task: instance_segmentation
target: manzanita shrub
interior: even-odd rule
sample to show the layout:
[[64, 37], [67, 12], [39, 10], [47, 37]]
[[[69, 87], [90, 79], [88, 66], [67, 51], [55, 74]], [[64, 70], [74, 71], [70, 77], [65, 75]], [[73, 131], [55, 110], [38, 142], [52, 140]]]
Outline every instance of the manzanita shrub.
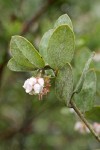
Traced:
[[[96, 122], [99, 122], [100, 112], [100, 106], [95, 106], [94, 103], [96, 92], [96, 83], [97, 81], [96, 76], [95, 69], [93, 69], [93, 63], [91, 69], [91, 63], [95, 54], [94, 52], [92, 53], [91, 51], [87, 52], [87, 50], [83, 51], [84, 55], [83, 53], [78, 54], [84, 56], [86, 60], [84, 67], [80, 64], [84, 64], [80, 58], [80, 56], [76, 57], [74, 53], [76, 54], [75, 49], [75, 37], [71, 20], [67, 14], [63, 14], [65, 15], [60, 16], [56, 22], [55, 23], [53, 29], [51, 29], [44, 34], [40, 42], [38, 51], [28, 40], [21, 36], [17, 35], [16, 35], [11, 38], [10, 47], [12, 57], [9, 61], [8, 64], [8, 68], [13, 71], [19, 71], [23, 72], [27, 71], [28, 72], [32, 71], [33, 74], [34, 70], [36, 73], [37, 71], [36, 76], [29, 77], [25, 82], [23, 86], [23, 87], [28, 94], [33, 95], [39, 95], [39, 100], [42, 100], [44, 95], [47, 95], [48, 92], [50, 92], [50, 85], [51, 87], [50, 81], [53, 79], [51, 78], [55, 79], [55, 91], [57, 96], [60, 101], [64, 101], [68, 108], [73, 108], [77, 114], [80, 118], [85, 124], [77, 123], [75, 129], [79, 129], [81, 132], [86, 131], [91, 131], [98, 141], [100, 142], [100, 137], [99, 139], [100, 129], [100, 124], [98, 123], [99, 129], [99, 134], [93, 129], [86, 119], [87, 118]], [[77, 73], [79, 69], [80, 74], [78, 77]], [[72, 61], [72, 60], [75, 61], [74, 67]], [[82, 66], [80, 69], [80, 65]], [[86, 58], [85, 55], [86, 53]]]

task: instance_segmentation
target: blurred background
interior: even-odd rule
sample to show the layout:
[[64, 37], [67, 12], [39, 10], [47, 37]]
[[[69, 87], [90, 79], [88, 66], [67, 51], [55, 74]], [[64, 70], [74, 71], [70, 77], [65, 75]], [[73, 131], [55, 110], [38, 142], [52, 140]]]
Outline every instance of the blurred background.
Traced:
[[[54, 90], [54, 82], [52, 79], [51, 84], [52, 84], [51, 91], [42, 101], [39, 101], [37, 96], [31, 96], [25, 93], [22, 87], [25, 80], [32, 75], [29, 73], [20, 73], [12, 72], [7, 68], [6, 63], [10, 58], [9, 43], [12, 35], [21, 35], [25, 37], [34, 44], [37, 49], [42, 36], [48, 30], [53, 27], [55, 20], [61, 15], [65, 13], [69, 15], [72, 20], [74, 28], [76, 39], [76, 47], [75, 58], [72, 63], [77, 70], [75, 73], [75, 82], [76, 82], [81, 73], [82, 69], [90, 51], [96, 51], [99, 56], [100, 52], [100, 0], [36, 0], [0, 0], [0, 150], [96, 150], [100, 148], [99, 144], [92, 135], [88, 134], [83, 135], [75, 131], [74, 128], [75, 123], [78, 119], [74, 113], [70, 112], [70, 110], [66, 108], [65, 104], [57, 100]], [[96, 103], [99, 103], [100, 97], [100, 62], [97, 61], [95, 65], [96, 66], [98, 82], [97, 86], [97, 90]], [[77, 63], [77, 59], [79, 60]]]

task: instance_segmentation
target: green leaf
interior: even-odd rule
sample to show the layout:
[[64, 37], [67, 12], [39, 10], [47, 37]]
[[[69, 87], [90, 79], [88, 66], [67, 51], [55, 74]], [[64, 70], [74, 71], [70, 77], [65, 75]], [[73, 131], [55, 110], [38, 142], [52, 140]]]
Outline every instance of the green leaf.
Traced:
[[62, 25], [57, 28], [55, 30], [51, 36], [49, 40], [47, 51], [48, 64], [53, 68], [55, 69], [62, 68], [67, 62], [71, 62], [72, 58], [73, 58], [74, 50], [74, 44], [75, 46], [74, 39], [74, 34], [70, 28], [68, 28], [70, 27], [66, 25]]
[[7, 65], [10, 70], [15, 71], [19, 71], [23, 72], [28, 71], [32, 71], [36, 69], [35, 67], [33, 70], [33, 66], [31, 69], [31, 67], [27, 67], [19, 65], [14, 59], [15, 58], [11, 58], [8, 63]]
[[[80, 91], [82, 88], [86, 75], [89, 69], [89, 67], [94, 55], [94, 51], [90, 56], [90, 57], [86, 63], [81, 76], [78, 83], [77, 84], [74, 91], [75, 92], [77, 93], [80, 92]], [[79, 65], [80, 65], [80, 64], [79, 63]]]
[[11, 40], [10, 46], [11, 52], [15, 60], [21, 65], [25, 64], [24, 63], [24, 62], [27, 63], [28, 61], [32, 64], [38, 68], [40, 68], [44, 67], [44, 61], [40, 55], [30, 42], [23, 37], [16, 35], [17, 36], [13, 36]]
[[18, 64], [19, 64], [24, 67], [31, 67], [34, 65], [30, 63], [28, 59], [24, 56], [16, 44], [13, 40], [12, 38], [10, 44], [11, 53]]
[[51, 69], [47, 69], [49, 70], [45, 70], [45, 75], [53, 77], [55, 77], [55, 74], [53, 70]]
[[74, 59], [74, 63], [75, 69], [78, 74], [81, 74], [85, 65], [91, 54], [90, 48], [89, 50], [87, 47], [84, 47], [75, 51]]
[[85, 113], [85, 117], [90, 120], [96, 122], [100, 122], [100, 106], [97, 106], [93, 107], [90, 111], [86, 111]]
[[40, 54], [42, 55], [46, 63], [47, 61], [48, 63], [47, 53], [47, 49], [49, 40], [54, 30], [52, 29], [48, 31], [43, 35], [43, 36], [40, 42], [39, 49]]
[[68, 106], [73, 90], [73, 81], [72, 70], [71, 65], [67, 63], [64, 67], [59, 70], [56, 78], [55, 84], [56, 94], [58, 98], [62, 101], [66, 101], [65, 102]]
[[54, 28], [56, 28], [61, 25], [68, 25], [73, 31], [73, 27], [72, 22], [70, 18], [67, 14], [63, 14], [65, 15], [60, 16], [56, 22], [55, 23]]
[[83, 86], [80, 92], [80, 93], [74, 95], [74, 99], [76, 104], [79, 109], [83, 112], [90, 110], [94, 105], [95, 96], [96, 92], [96, 75], [94, 71], [95, 70], [90, 70], [86, 75], [86, 77], [84, 81]]
[[100, 71], [100, 52], [96, 52], [94, 56], [94, 60], [93, 58], [94, 62], [94, 64], [93, 62], [95, 70]]
[[74, 73], [74, 84], [75, 86], [78, 82], [82, 73], [84, 67], [87, 61], [91, 54], [91, 51], [86, 47], [85, 47], [75, 50], [74, 58], [73, 63], [74, 61], [73, 75]]
[[100, 71], [96, 71], [97, 81], [97, 94], [100, 98]]

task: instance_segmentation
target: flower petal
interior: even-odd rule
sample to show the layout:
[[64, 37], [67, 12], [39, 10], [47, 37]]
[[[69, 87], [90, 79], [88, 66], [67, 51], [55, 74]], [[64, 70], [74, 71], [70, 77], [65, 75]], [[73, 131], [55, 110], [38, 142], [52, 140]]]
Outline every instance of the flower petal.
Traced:
[[34, 92], [38, 94], [42, 91], [43, 87], [39, 84], [35, 84], [33, 88], [34, 88]]
[[38, 83], [42, 86], [44, 86], [44, 79], [42, 78], [38, 78]]
[[36, 85], [37, 79], [33, 77], [32, 77], [29, 79], [29, 83], [32, 87], [35, 83]]

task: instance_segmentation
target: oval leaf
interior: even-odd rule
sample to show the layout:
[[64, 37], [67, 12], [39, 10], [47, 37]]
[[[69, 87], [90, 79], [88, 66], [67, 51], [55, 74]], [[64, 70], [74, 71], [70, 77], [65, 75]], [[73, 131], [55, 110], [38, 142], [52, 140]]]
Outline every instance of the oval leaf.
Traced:
[[85, 65], [87, 61], [91, 55], [91, 53], [90, 49], [89, 49], [85, 47], [82, 48], [75, 51], [74, 59], [74, 63], [75, 69], [78, 74], [81, 74]]
[[90, 111], [86, 111], [85, 113], [85, 117], [90, 120], [96, 122], [100, 122], [100, 106], [97, 106], [93, 107]]
[[33, 64], [29, 62], [29, 61], [22, 53], [19, 48], [16, 44], [13, 39], [11, 39], [10, 46], [12, 56], [13, 56], [17, 63], [24, 67], [30, 67], [28, 68], [33, 67]]
[[80, 92], [82, 88], [86, 75], [89, 69], [90, 64], [92, 60], [95, 53], [93, 52], [90, 56], [86, 63], [81, 76], [78, 83], [77, 84], [74, 91], [76, 93]]
[[94, 59], [93, 57], [94, 62], [94, 66], [95, 70], [100, 71], [100, 50], [99, 52], [95, 52]]
[[74, 35], [70, 28], [66, 25], [61, 25], [63, 26], [60, 26], [55, 30], [51, 36], [48, 44], [47, 53], [48, 63], [51, 67], [55, 69], [62, 68], [67, 62], [71, 62], [72, 58], [73, 58], [74, 50], [74, 44], [75, 46], [74, 39]]
[[11, 58], [8, 63], [7, 65], [10, 70], [15, 71], [22, 71], [20, 72], [32, 71], [36, 69], [35, 67], [33, 70], [33, 66], [31, 69], [31, 67], [27, 67], [19, 65], [14, 59], [15, 58]]
[[54, 30], [52, 29], [48, 31], [43, 35], [43, 36], [40, 42], [39, 49], [40, 54], [42, 55], [46, 63], [47, 61], [48, 63], [47, 54], [47, 49], [49, 40]]
[[16, 61], [20, 58], [18, 57], [23, 57], [23, 56], [31, 63], [38, 68], [40, 68], [44, 67], [44, 61], [40, 55], [30, 42], [23, 37], [16, 35], [17, 36], [13, 36], [11, 40], [10, 46], [11, 50], [11, 52]]
[[86, 77], [84, 81], [82, 89], [81, 89], [80, 93], [74, 95], [76, 96], [74, 96], [75, 102], [76, 104], [79, 109], [83, 112], [87, 111], [91, 109], [93, 107], [95, 98], [96, 90], [96, 75], [94, 71], [95, 70], [90, 70], [86, 75]]
[[[91, 52], [88, 48], [84, 47], [82, 48], [81, 48], [75, 51], [74, 60], [73, 59], [74, 65], [73, 71], [75, 72], [73, 72], [74, 76], [74, 85], [77, 85], [79, 81], [81, 75], [83, 71], [85, 65], [91, 54]], [[80, 87], [81, 89], [82, 87], [82, 83]], [[74, 92], [76, 90], [75, 88]]]
[[56, 78], [55, 85], [56, 92], [57, 96], [61, 101], [65, 101], [68, 106], [73, 90], [73, 81], [72, 70], [71, 65], [67, 63], [64, 67], [59, 70]]
[[100, 71], [96, 71], [97, 81], [97, 94], [100, 98]]
[[73, 27], [72, 22], [70, 18], [67, 14], [63, 14], [65, 15], [60, 16], [56, 22], [55, 23], [54, 28], [56, 28], [61, 25], [68, 25], [73, 31]]

